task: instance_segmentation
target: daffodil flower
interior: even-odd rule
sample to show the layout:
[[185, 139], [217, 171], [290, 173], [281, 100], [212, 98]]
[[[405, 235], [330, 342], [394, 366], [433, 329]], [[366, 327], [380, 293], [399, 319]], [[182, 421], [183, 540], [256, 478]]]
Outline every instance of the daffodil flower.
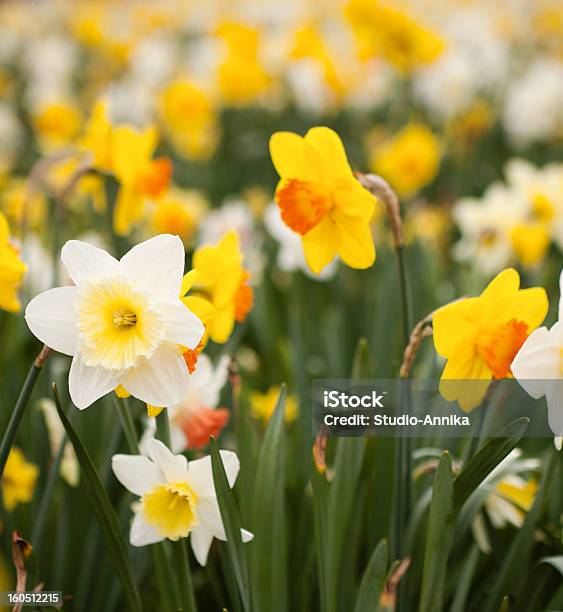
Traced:
[[[139, 503], [135, 505], [135, 513], [130, 532], [130, 543], [134, 546], [143, 546], [169, 539], [175, 541], [189, 536], [193, 552], [200, 565], [205, 566], [213, 538], [227, 541], [214, 486], [210, 456], [188, 462], [183, 455], [175, 455], [160, 441], [153, 439], [148, 442], [149, 457], [119, 454], [112, 457], [112, 468], [118, 480], [132, 493], [140, 497]], [[221, 455], [230, 488], [234, 486], [240, 467], [238, 456], [234, 452], [222, 450]], [[241, 535], [244, 542], [249, 542], [254, 535], [242, 528]]]
[[0, 309], [15, 312], [20, 309], [20, 303], [17, 293], [27, 269], [26, 265], [22, 262], [16, 249], [10, 242], [10, 235], [8, 223], [4, 215], [0, 212]]
[[[512, 372], [519, 383], [530, 396], [537, 399], [545, 396], [548, 409], [548, 422], [556, 438], [555, 443], [558, 449], [561, 449], [563, 432], [563, 298], [560, 298], [558, 321], [550, 330], [544, 326], [537, 329], [529, 336], [517, 354], [511, 365]], [[563, 296], [563, 271], [560, 277], [560, 289]]]
[[338, 255], [349, 267], [361, 269], [370, 267], [375, 259], [375, 250], [370, 224], [375, 208], [375, 199], [355, 178], [350, 167], [341, 140], [335, 132], [325, 127], [315, 127], [308, 131], [305, 137], [289, 132], [276, 132], [270, 139], [270, 152], [273, 163], [280, 177], [275, 196], [283, 220], [288, 227], [301, 236], [306, 261], [312, 271], [317, 275]]
[[7, 511], [11, 511], [19, 504], [31, 502], [39, 472], [38, 466], [27, 461], [22, 451], [16, 447], [12, 447], [9, 454], [1, 481], [1, 486], [3, 503]]
[[158, 136], [156, 129], [152, 126], [141, 132], [127, 126], [121, 126], [114, 129], [112, 136], [112, 150], [111, 154], [113, 173], [121, 185], [115, 205], [114, 226], [116, 233], [120, 235], [128, 234], [133, 224], [139, 221], [142, 215], [144, 201], [148, 198], [156, 198], [165, 192], [170, 182], [172, 174], [172, 163], [167, 157], [151, 158], [156, 148]]
[[190, 295], [184, 298], [184, 303], [205, 322], [206, 331], [214, 342], [223, 343], [228, 340], [236, 322], [243, 322], [253, 305], [253, 291], [249, 283], [250, 274], [242, 266], [242, 253], [240, 249], [238, 235], [233, 231], [229, 231], [217, 245], [207, 245], [197, 248], [193, 257], [193, 270], [186, 275], [182, 295], [191, 287], [192, 291]]
[[69, 389], [72, 400], [79, 409], [86, 408], [99, 398], [121, 385], [131, 394], [147, 403], [160, 406], [178, 403], [186, 396], [189, 373], [183, 357], [183, 347], [196, 348], [204, 331], [203, 324], [179, 299], [184, 267], [184, 250], [180, 237], [163, 234], [135, 246], [118, 261], [106, 252], [83, 242], [73, 240], [66, 243], [62, 250], [61, 258], [75, 285], [50, 289], [34, 298], [27, 306], [25, 317], [31, 331], [43, 342], [55, 350], [73, 357], [69, 378]]
[[441, 377], [440, 391], [445, 399], [452, 401], [457, 400], [464, 411], [469, 411], [480, 403], [491, 380], [510, 377], [512, 361], [531, 332], [542, 323], [548, 311], [548, 300], [544, 288], [521, 289], [519, 276], [515, 269], [505, 269], [491, 282], [479, 297], [466, 298], [447, 305], [437, 311], [433, 317], [433, 330], [434, 342], [437, 352], [448, 360]]

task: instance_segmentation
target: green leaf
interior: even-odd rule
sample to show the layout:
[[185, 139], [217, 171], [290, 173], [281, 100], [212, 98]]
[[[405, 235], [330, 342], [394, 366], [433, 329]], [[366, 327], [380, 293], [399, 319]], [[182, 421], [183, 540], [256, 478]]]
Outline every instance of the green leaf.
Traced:
[[444, 452], [441, 458], [434, 478], [423, 570], [421, 598], [419, 608], [420, 612], [438, 612], [442, 610], [442, 601], [449, 553], [452, 541], [454, 520], [454, 488], [451, 461], [448, 453]]
[[369, 379], [373, 372], [373, 365], [372, 358], [370, 354], [367, 339], [362, 337], [358, 341], [355, 352], [352, 369], [352, 379], [355, 380]]
[[329, 487], [325, 474], [318, 471], [315, 465], [313, 468], [311, 478], [311, 484], [313, 492], [314, 530], [319, 583], [320, 601], [320, 609], [325, 611], [328, 597], [327, 572], [327, 552], [326, 552], [328, 536], [328, 509]]
[[282, 612], [287, 609], [287, 550], [284, 487], [285, 456], [284, 446], [285, 385], [282, 386], [276, 407], [265, 431], [258, 458], [254, 490], [253, 525], [255, 539], [252, 545], [252, 579], [255, 608], [259, 610], [268, 610], [272, 612]]
[[376, 547], [373, 552], [363, 575], [356, 602], [355, 612], [377, 612], [379, 605], [379, 600], [385, 586], [388, 561], [388, 545], [386, 540], [381, 540]]
[[246, 557], [242, 540], [240, 519], [233, 492], [230, 488], [216, 440], [211, 436], [210, 446], [212, 469], [215, 489], [227, 539], [226, 547], [228, 556], [240, 594], [244, 610], [251, 611], [250, 584]]
[[483, 612], [492, 612], [497, 610], [504, 595], [512, 593], [523, 585], [522, 576], [526, 576], [530, 572], [529, 561], [534, 542], [534, 536], [536, 525], [542, 511], [549, 487], [553, 484], [553, 479], [558, 453], [552, 449], [543, 469], [541, 481], [531, 509], [527, 514], [523, 524], [514, 537], [508, 551], [504, 552], [502, 565], [493, 585]]
[[456, 514], [469, 497], [492, 471], [516, 446], [522, 437], [530, 420], [524, 416], [512, 422], [496, 433], [494, 437], [489, 439], [473, 457], [469, 460], [455, 480], [454, 487], [455, 510]]
[[53, 393], [57, 411], [69, 438], [81, 467], [81, 472], [83, 476], [83, 482], [89, 492], [92, 504], [92, 508], [97, 518], [108, 549], [113, 559], [118, 576], [121, 582], [128, 605], [128, 609], [134, 612], [142, 610], [141, 600], [129, 565], [126, 545], [121, 533], [118, 518], [91, 459], [89, 455], [62, 409], [56, 385], [52, 384]]

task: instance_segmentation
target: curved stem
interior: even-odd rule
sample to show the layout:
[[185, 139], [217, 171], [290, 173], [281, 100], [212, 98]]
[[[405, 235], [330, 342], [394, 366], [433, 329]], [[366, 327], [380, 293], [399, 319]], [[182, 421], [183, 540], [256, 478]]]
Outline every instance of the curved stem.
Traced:
[[35, 360], [30, 369], [21, 390], [17, 401], [0, 444], [0, 480], [2, 477], [9, 453], [22, 420], [28, 403], [36, 382], [47, 358], [51, 351], [50, 347], [44, 346]]

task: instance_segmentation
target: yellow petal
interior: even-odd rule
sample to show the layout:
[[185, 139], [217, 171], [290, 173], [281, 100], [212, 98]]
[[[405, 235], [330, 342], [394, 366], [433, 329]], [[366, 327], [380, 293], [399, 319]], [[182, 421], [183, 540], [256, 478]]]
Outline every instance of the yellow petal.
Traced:
[[186, 306], [187, 306], [189, 310], [195, 314], [204, 324], [214, 316], [216, 309], [210, 301], [200, 296], [195, 295], [191, 295], [181, 299]]
[[508, 294], [514, 293], [519, 290], [520, 282], [520, 278], [518, 272], [512, 268], [508, 268], [499, 273], [489, 284], [479, 298], [494, 301], [500, 298], [504, 298]]
[[340, 235], [338, 254], [347, 265], [356, 269], [364, 269], [370, 267], [375, 262], [375, 248], [372, 233], [369, 224], [360, 219], [335, 213], [334, 216]]
[[214, 342], [222, 344], [228, 340], [233, 330], [235, 322], [235, 308], [234, 303], [229, 305], [221, 310], [217, 310], [207, 325], [209, 335]]
[[112, 161], [114, 173], [120, 182], [130, 185], [134, 185], [142, 174], [150, 160], [156, 147], [157, 141], [157, 133], [156, 128], [152, 127], [148, 128], [144, 131], [140, 132], [129, 126], [122, 126], [115, 129], [113, 135]]
[[466, 298], [447, 305], [439, 309], [433, 316], [433, 335], [435, 347], [437, 352], [444, 357], [448, 357], [453, 354], [460, 343], [466, 338], [473, 337], [477, 331], [472, 314], [474, 313], [478, 298]]
[[121, 385], [120, 385], [114, 389], [115, 394], [120, 398], [125, 398], [130, 397], [131, 394]]
[[273, 164], [280, 177], [297, 179], [314, 182], [321, 181], [323, 177], [323, 163], [317, 151], [300, 136], [294, 133], [288, 132], [276, 132], [271, 136], [269, 148]]
[[184, 275], [180, 293], [180, 298], [186, 295], [192, 287], [197, 281], [200, 275], [199, 271], [192, 269]]
[[160, 407], [151, 405], [152, 404], [147, 404], [147, 411], [148, 417], [155, 417], [159, 415], [164, 409], [164, 407]]
[[302, 241], [306, 261], [309, 267], [315, 274], [319, 274], [335, 257], [339, 249], [340, 237], [340, 233], [335, 223], [334, 223], [327, 214], [316, 226], [303, 236]]
[[309, 130], [305, 137], [305, 142], [311, 145], [322, 159], [324, 167], [328, 169], [331, 177], [343, 176], [354, 177], [349, 164], [343, 144], [338, 134], [330, 128], [324, 127], [314, 127]]
[[131, 226], [141, 218], [144, 201], [144, 197], [134, 189], [124, 184], [119, 191], [115, 205], [114, 216], [114, 229], [116, 233], [121, 236], [125, 236], [130, 232]]

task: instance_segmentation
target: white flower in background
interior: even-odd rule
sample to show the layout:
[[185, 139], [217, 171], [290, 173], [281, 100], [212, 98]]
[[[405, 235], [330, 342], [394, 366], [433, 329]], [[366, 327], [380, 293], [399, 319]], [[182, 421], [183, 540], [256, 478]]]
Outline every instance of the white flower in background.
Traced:
[[24, 48], [24, 53], [22, 57], [28, 82], [53, 82], [57, 85], [65, 87], [69, 84], [79, 60], [79, 51], [77, 45], [69, 38], [54, 34], [34, 37], [28, 40]]
[[453, 207], [453, 217], [461, 232], [463, 238], [453, 246], [453, 257], [459, 261], [471, 261], [484, 275], [489, 276], [507, 267], [513, 258], [513, 250], [511, 238], [511, 231], [514, 220], [514, 209], [523, 207], [515, 201], [513, 194], [502, 185], [495, 183], [489, 187], [481, 199], [477, 198], [461, 198]]
[[[169, 539], [175, 541], [189, 535], [193, 553], [200, 565], [205, 565], [213, 538], [227, 541], [213, 482], [210, 456], [188, 462], [183, 455], [175, 455], [160, 441], [152, 439], [148, 445], [149, 456], [116, 454], [112, 459], [112, 468], [117, 478], [129, 491], [140, 497], [140, 501], [135, 507], [135, 513], [130, 532], [130, 541], [133, 546], [143, 546]], [[240, 467], [237, 455], [229, 451], [220, 451], [230, 488], [234, 486]], [[253, 537], [253, 533], [241, 529], [242, 542], [249, 542]]]
[[221, 207], [210, 211], [201, 222], [199, 230], [198, 246], [210, 244], [217, 244], [230, 230], [235, 230], [239, 238], [246, 265], [254, 282], [259, 282], [264, 266], [264, 258], [262, 252], [262, 244], [256, 229], [254, 216], [247, 203], [238, 199], [227, 199]]
[[131, 76], [125, 76], [124, 78], [111, 82], [102, 95], [107, 102], [109, 107], [112, 122], [116, 124], [123, 123], [129, 123], [139, 128], [144, 128], [153, 120], [154, 108], [154, 93], [150, 87], [144, 82]]
[[266, 208], [263, 219], [266, 228], [269, 234], [278, 242], [279, 248], [277, 259], [277, 264], [280, 269], [285, 272], [301, 271], [311, 278], [318, 280], [327, 281], [335, 276], [337, 269], [337, 263], [335, 260], [325, 267], [319, 275], [314, 274], [309, 268], [305, 259], [302, 243], [300, 236], [291, 230], [282, 220], [279, 208], [275, 203], [271, 203]]
[[105, 251], [76, 240], [67, 242], [62, 250], [61, 258], [75, 286], [53, 288], [39, 295], [28, 304], [25, 315], [29, 328], [43, 342], [55, 350], [73, 357], [69, 378], [69, 389], [72, 400], [79, 409], [86, 408], [99, 398], [121, 385], [132, 395], [149, 404], [160, 406], [177, 404], [186, 396], [189, 376], [181, 347], [195, 349], [204, 333], [203, 323], [179, 300], [184, 270], [184, 250], [180, 237], [163, 234], [135, 246], [118, 261]]
[[[531, 397], [538, 399], [545, 396], [547, 404], [549, 425], [555, 436], [555, 445], [560, 450], [562, 445], [563, 429], [563, 299], [560, 297], [558, 321], [550, 330], [544, 326], [538, 328], [531, 333], [517, 354], [511, 365], [511, 371], [518, 382]], [[560, 277], [560, 291], [563, 296], [563, 271]]]
[[414, 94], [419, 97], [428, 109], [441, 119], [448, 119], [460, 114], [469, 109], [476, 96], [476, 85], [474, 72], [471, 62], [471, 58], [454, 50], [448, 49], [437, 60], [417, 72], [414, 81]]
[[133, 52], [130, 62], [130, 69], [131, 75], [134, 81], [141, 82], [152, 88], [157, 88], [162, 86], [171, 78], [176, 62], [178, 51], [176, 43], [172, 37], [161, 35], [156, 35], [142, 39]]
[[[56, 458], [65, 435], [65, 431], [57, 412], [56, 407], [53, 401], [47, 398], [43, 398], [38, 401], [37, 406], [42, 413], [46, 423], [52, 459]], [[62, 477], [70, 486], [74, 487], [78, 486], [80, 475], [79, 465], [73, 448], [71, 443], [67, 441], [64, 446], [63, 455], [60, 466], [60, 473]]]
[[[526, 514], [530, 509], [533, 503], [537, 489], [537, 483], [535, 479], [523, 476], [540, 468], [540, 462], [536, 459], [522, 459], [522, 450], [514, 449], [489, 475], [483, 482], [481, 487], [490, 490], [483, 507], [494, 529], [502, 529], [510, 525], [517, 528], [522, 527]], [[472, 523], [472, 532], [479, 546], [484, 553], [489, 554], [492, 550], [483, 514], [479, 512]]]
[[[220, 394], [227, 380], [230, 357], [227, 355], [221, 356], [215, 368], [209, 356], [200, 353], [195, 370], [191, 375], [187, 393], [183, 401], [166, 409], [170, 422], [171, 448], [174, 453], [184, 452], [188, 448], [195, 449], [202, 448], [208, 444], [211, 435], [217, 437], [228, 421], [230, 414], [226, 408], [219, 408]], [[146, 429], [140, 444], [142, 454], [148, 454], [148, 442], [156, 434], [156, 422], [155, 418], [149, 418]]]
[[505, 171], [509, 187], [515, 190], [527, 203], [526, 216], [528, 220], [544, 225], [561, 250], [563, 250], [563, 163], [552, 163], [541, 168], [537, 168], [527, 160], [514, 158], [506, 164]]
[[563, 136], [563, 63], [551, 58], [540, 58], [535, 60], [523, 75], [512, 83], [506, 94], [505, 107], [503, 113], [503, 122], [505, 129], [516, 145], [525, 146], [538, 142], [555, 140]]

